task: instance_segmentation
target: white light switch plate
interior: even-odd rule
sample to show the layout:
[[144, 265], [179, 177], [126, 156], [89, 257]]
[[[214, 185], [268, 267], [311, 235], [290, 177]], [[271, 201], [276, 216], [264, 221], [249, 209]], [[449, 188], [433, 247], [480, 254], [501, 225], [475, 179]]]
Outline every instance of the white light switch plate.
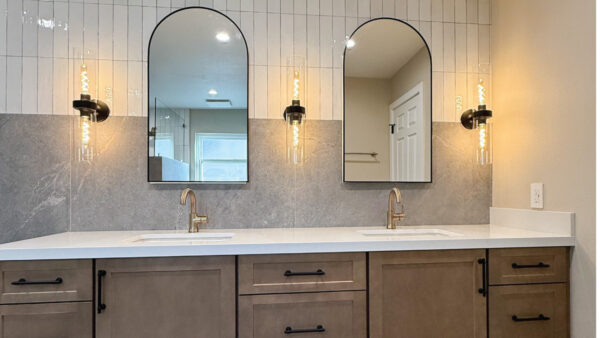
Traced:
[[543, 183], [531, 183], [530, 194], [530, 207], [532, 208], [539, 209], [543, 209]]

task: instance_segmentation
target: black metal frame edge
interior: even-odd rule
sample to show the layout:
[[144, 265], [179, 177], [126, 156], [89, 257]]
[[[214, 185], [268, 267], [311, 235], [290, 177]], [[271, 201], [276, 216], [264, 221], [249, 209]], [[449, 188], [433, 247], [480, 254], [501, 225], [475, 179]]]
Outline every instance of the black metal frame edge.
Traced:
[[[433, 183], [433, 118], [432, 107], [430, 110], [430, 117], [431, 121], [430, 126], [430, 177], [429, 181], [350, 181], [346, 180], [346, 174], [345, 153], [346, 147], [345, 136], [346, 104], [345, 100], [346, 86], [345, 76], [346, 60], [346, 55], [347, 47], [344, 48], [343, 63], [343, 114], [342, 137], [343, 135], [342, 164], [343, 169], [342, 176], [342, 181], [345, 183], [422, 183]], [[379, 20], [394, 20], [405, 24], [416, 32], [422, 40], [426, 47], [429, 55], [430, 67], [430, 106], [433, 107], [433, 79], [432, 60], [431, 49], [422, 35], [416, 28], [406, 21], [400, 19], [389, 17], [378, 17], [369, 20], [363, 23], [356, 28], [349, 37], [350, 39], [363, 26], [371, 22]]]
[[198, 184], [198, 185], [205, 184], [245, 184], [250, 182], [250, 162], [249, 149], [250, 145], [249, 100], [249, 87], [250, 83], [249, 74], [249, 51], [247, 41], [240, 27], [228, 16], [224, 13], [215, 9], [202, 6], [188, 6], [176, 10], [168, 14], [157, 23], [153, 30], [149, 40], [147, 56], [147, 67], [148, 81], [146, 89], [148, 102], [146, 106], [150, 107], [150, 101], [151, 99], [149, 94], [150, 82], [150, 50], [153, 37], [158, 27], [168, 18], [178, 12], [189, 9], [205, 9], [219, 14], [228, 20], [236, 27], [244, 42], [246, 49], [246, 56], [247, 64], [246, 71], [247, 83], [246, 87], [247, 109], [247, 176], [245, 181], [162, 181], [151, 181], [149, 177], [149, 149], [150, 141], [148, 134], [150, 119], [149, 108], [147, 112], [147, 125], [146, 127], [147, 143], [146, 155], [147, 159], [147, 183], [153, 183], [158, 184], [162, 183], [169, 184], [179, 184], [183, 185]]

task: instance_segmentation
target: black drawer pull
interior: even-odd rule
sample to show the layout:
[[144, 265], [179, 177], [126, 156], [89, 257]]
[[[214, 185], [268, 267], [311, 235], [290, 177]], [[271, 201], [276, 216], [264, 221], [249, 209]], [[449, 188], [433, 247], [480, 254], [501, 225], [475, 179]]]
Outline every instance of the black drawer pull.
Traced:
[[319, 269], [313, 272], [292, 272], [291, 270], [287, 270], [284, 272], [284, 276], [288, 277], [293, 276], [299, 276], [318, 275], [323, 275], [326, 273], [321, 269]]
[[14, 285], [42, 285], [59, 284], [63, 283], [63, 279], [61, 277], [57, 277], [55, 280], [47, 281], [28, 281], [24, 278], [21, 278], [17, 281], [12, 282], [11, 284]]
[[486, 297], [487, 293], [487, 283], [486, 278], [487, 280], [486, 267], [486, 260], [485, 258], [481, 258], [477, 260], [478, 264], [482, 265], [482, 287], [477, 291], [484, 296], [482, 297]]
[[97, 273], [97, 304], [98, 302], [97, 309], [97, 313], [101, 313], [102, 311], [106, 309], [106, 305], [102, 301], [102, 283], [103, 277], [107, 274], [105, 270], [98, 270]]
[[521, 265], [516, 263], [512, 263], [512, 268], [514, 269], [533, 268], [548, 268], [551, 266], [548, 264], [546, 264], [542, 262], [537, 263], [539, 264], [525, 265]]
[[516, 322], [535, 321], [545, 321], [550, 320], [550, 318], [545, 316], [542, 314], [538, 315], [540, 316], [534, 317], [529, 317], [519, 318], [518, 316], [514, 315], [512, 316], [512, 320]]
[[290, 327], [286, 327], [284, 331], [284, 334], [304, 333], [319, 332], [325, 332], [325, 328], [321, 325], [317, 325], [316, 328], [310, 329], [293, 329]]

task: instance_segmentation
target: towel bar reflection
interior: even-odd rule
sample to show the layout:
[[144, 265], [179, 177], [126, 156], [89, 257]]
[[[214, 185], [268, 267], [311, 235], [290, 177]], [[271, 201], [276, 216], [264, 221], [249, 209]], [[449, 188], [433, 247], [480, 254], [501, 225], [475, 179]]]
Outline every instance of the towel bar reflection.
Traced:
[[376, 152], [346, 152], [345, 155], [368, 155], [374, 158], [379, 154]]

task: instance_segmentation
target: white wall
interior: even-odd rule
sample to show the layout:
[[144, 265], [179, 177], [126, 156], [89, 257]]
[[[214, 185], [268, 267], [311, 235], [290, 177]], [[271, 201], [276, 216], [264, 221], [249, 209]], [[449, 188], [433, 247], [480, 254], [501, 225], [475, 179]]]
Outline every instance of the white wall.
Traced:
[[185, 6], [201, 5], [215, 8], [227, 14], [240, 26], [250, 46], [250, 117], [280, 119], [283, 109], [288, 103], [281, 99], [284, 87], [286, 57], [292, 53], [306, 56], [308, 80], [307, 116], [311, 119], [341, 120], [343, 111], [342, 76], [344, 41], [360, 24], [371, 18], [385, 16], [403, 19], [419, 29], [433, 50], [434, 90], [434, 121], [457, 121], [454, 96], [459, 95], [467, 99], [467, 83], [476, 78], [477, 62], [489, 62], [490, 0], [179, 0], [61, 0], [49, 1], [27, 0], [0, 0], [0, 17], [0, 113], [54, 114], [61, 115], [72, 113], [74, 75], [72, 61], [73, 48], [91, 49], [98, 60], [89, 67], [97, 69], [97, 74], [90, 74], [99, 85], [100, 98], [108, 100], [107, 93], [113, 95], [109, 103], [115, 116], [146, 116], [147, 44], [157, 22], [172, 11]]
[[545, 210], [572, 211], [576, 212], [576, 231], [577, 243], [572, 256], [571, 281], [571, 331], [574, 338], [594, 337], [595, 328], [595, 90], [595, 65], [594, 0], [501, 0], [493, 2], [493, 18], [492, 47], [495, 130], [493, 143], [495, 148], [493, 174], [493, 205], [497, 207], [529, 208], [529, 183], [544, 182]]

